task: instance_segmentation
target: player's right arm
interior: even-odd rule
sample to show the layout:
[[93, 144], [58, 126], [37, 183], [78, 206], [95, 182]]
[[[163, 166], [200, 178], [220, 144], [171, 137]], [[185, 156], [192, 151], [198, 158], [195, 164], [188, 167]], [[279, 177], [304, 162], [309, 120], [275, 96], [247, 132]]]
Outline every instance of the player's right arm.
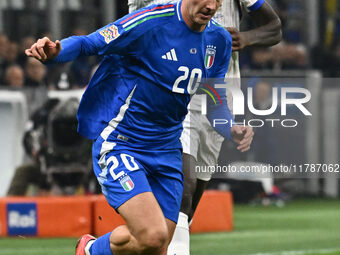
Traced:
[[[144, 47], [147, 43], [147, 39], [137, 40], [146, 37], [144, 35], [150, 30], [157, 25], [155, 22], [141, 20], [140, 15], [149, 10], [144, 10], [143, 12], [139, 11], [128, 15], [86, 36], [71, 36], [60, 41], [53, 42], [47, 37], [40, 39], [29, 49], [25, 51], [27, 56], [36, 58], [41, 61], [48, 61], [54, 63], [62, 63], [72, 61], [81, 56], [101, 55], [118, 54], [122, 55], [133, 54], [138, 54], [139, 51], [143, 51]], [[137, 41], [140, 47], [134, 47]]]
[[37, 59], [41, 61], [50, 60], [58, 56], [61, 50], [61, 44], [59, 40], [55, 42], [51, 41], [49, 38], [45, 37], [41, 39], [40, 39], [35, 43], [32, 45], [30, 49], [26, 49], [25, 52], [27, 56], [36, 58]]
[[131, 41], [127, 37], [121, 35], [125, 32], [123, 28], [119, 33], [118, 27], [114, 23], [86, 36], [71, 36], [60, 41], [53, 42], [47, 37], [40, 39], [29, 49], [25, 51], [27, 56], [36, 58], [41, 61], [45, 61], [61, 63], [72, 61], [80, 56], [103, 55], [123, 52], [124, 47], [127, 47]]

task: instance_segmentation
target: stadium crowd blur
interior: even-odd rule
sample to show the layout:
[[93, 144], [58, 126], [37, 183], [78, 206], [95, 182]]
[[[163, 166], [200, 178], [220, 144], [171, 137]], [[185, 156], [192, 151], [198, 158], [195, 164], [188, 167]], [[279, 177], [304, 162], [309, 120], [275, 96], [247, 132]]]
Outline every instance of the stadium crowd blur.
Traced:
[[[241, 58], [240, 65], [242, 70], [257, 70], [261, 69], [278, 70], [301, 70], [314, 68], [323, 70], [328, 77], [337, 76], [340, 64], [340, 34], [337, 27], [332, 31], [325, 30], [325, 39], [312, 49], [306, 48], [306, 40], [304, 30], [303, 14], [305, 10], [303, 5], [303, 1], [277, 0], [269, 0], [272, 5], [279, 14], [283, 25], [283, 39], [280, 44], [270, 48], [262, 48], [248, 49], [241, 53]], [[16, 89], [26, 87], [33, 88], [43, 86], [49, 89], [72, 89], [85, 87], [89, 80], [92, 69], [99, 63], [100, 59], [83, 58], [61, 68], [46, 67], [38, 62], [27, 58], [24, 54], [24, 49], [29, 47], [38, 37], [47, 36], [54, 37], [47, 31], [40, 31], [35, 34], [25, 34], [20, 38], [13, 38], [5, 33], [0, 33], [0, 85]], [[84, 35], [90, 32], [84, 25], [80, 25], [64, 35]], [[127, 13], [127, 1], [118, 1], [117, 17], [120, 17]], [[243, 24], [241, 29], [246, 29], [252, 26], [245, 17]], [[243, 12], [243, 16], [248, 15]]]
[[[72, 89], [85, 87], [89, 80], [92, 69], [97, 65], [100, 60], [91, 58], [83, 58], [62, 67], [47, 67], [32, 59], [28, 59], [24, 54], [24, 50], [30, 46], [38, 37], [47, 36], [54, 37], [48, 32], [44, 31], [37, 34], [26, 34], [20, 38], [11, 38], [11, 36], [4, 33], [0, 34], [0, 85], [12, 89], [28, 88], [45, 87], [51, 90], [56, 89]], [[302, 36], [303, 28], [297, 17], [293, 17], [302, 12], [299, 2], [290, 2], [288, 5], [286, 0], [277, 0], [272, 2], [272, 4], [278, 12], [283, 24], [283, 36], [284, 40], [278, 45], [272, 48], [256, 49], [247, 50], [241, 54], [241, 69], [256, 69], [293, 70], [311, 68], [309, 58], [315, 59], [315, 67], [319, 66], [326, 69], [319, 59], [325, 59], [319, 54], [327, 54], [327, 52], [311, 55], [304, 44]], [[336, 44], [335, 46], [337, 54], [332, 57], [332, 70], [329, 75], [336, 75], [336, 68], [335, 64], [339, 67], [340, 59], [340, 47]], [[73, 35], [84, 35], [90, 33], [82, 25], [69, 32]], [[119, 17], [127, 13], [126, 1], [119, 1], [118, 16]], [[246, 28], [252, 25], [244, 21], [243, 28]]]
[[[45, 91], [58, 90], [69, 90], [85, 88], [89, 80], [100, 60], [95, 57], [81, 58], [71, 63], [60, 66], [45, 66], [38, 61], [25, 56], [24, 50], [34, 43], [36, 39], [45, 36], [56, 39], [42, 24], [41, 19], [36, 29], [24, 29], [28, 27], [23, 24], [28, 17], [32, 24], [38, 24], [34, 16], [43, 17], [37, 6], [39, 1], [21, 1], [21, 5], [25, 5], [21, 11], [10, 5], [12, 1], [5, 1], [8, 5], [7, 13], [2, 17], [23, 27], [17, 34], [12, 28], [7, 26], [0, 34], [0, 89], [20, 90], [25, 92], [28, 99], [30, 116], [46, 103]], [[240, 66], [242, 71], [249, 70], [269, 70], [273, 71], [290, 70], [300, 70], [317, 69], [322, 70], [324, 77], [335, 77], [340, 75], [340, 26], [336, 22], [337, 1], [319, 1], [319, 6], [322, 10], [320, 16], [320, 31], [323, 31], [318, 44], [308, 48], [305, 28], [306, 28], [304, 0], [268, 0], [278, 13], [282, 21], [283, 39], [281, 43], [271, 48], [254, 48], [244, 50], [240, 56]], [[67, 22], [64, 26], [62, 37], [73, 35], [85, 35], [104, 25], [100, 12], [94, 11], [104, 1], [77, 0], [78, 5], [90, 5], [84, 10], [79, 7], [63, 14], [63, 18]], [[279, 163], [275, 153], [276, 143], [274, 136], [269, 134], [266, 130], [262, 130], [254, 141], [253, 148], [247, 155], [240, 155], [236, 152], [230, 153], [230, 157], [246, 160], [250, 158], [255, 161], [274, 164]], [[118, 0], [116, 4], [116, 17], [120, 17], [128, 13], [127, 0]], [[262, 94], [270, 94], [271, 85], [259, 82], [257, 89], [263, 92], [258, 98], [260, 106], [267, 98]], [[252, 27], [247, 18], [247, 13], [243, 12], [242, 30], [248, 29]], [[88, 27], [83, 15], [93, 15], [90, 19], [94, 25]], [[24, 9], [26, 13], [23, 19], [18, 19]], [[72, 1], [63, 0], [64, 5], [71, 5]], [[45, 93], [36, 92], [37, 88]], [[333, 21], [334, 27], [328, 24]], [[45, 181], [41, 186], [46, 187]]]
[[[326, 32], [321, 38], [320, 43], [311, 49], [306, 46], [305, 22], [303, 22], [305, 10], [303, 1], [279, 0], [269, 0], [272, 5], [279, 14], [283, 25], [283, 39], [281, 43], [271, 48], [265, 48], [249, 49], [242, 52], [240, 64], [242, 70], [264, 70], [302, 70], [315, 68], [323, 70], [326, 77], [331, 77], [338, 76], [340, 61], [340, 32], [336, 23], [333, 29], [327, 27], [329, 19], [336, 7], [328, 7], [325, 3], [324, 12], [320, 24], [321, 29]], [[85, 87], [90, 77], [91, 71], [98, 63], [100, 59], [83, 58], [61, 68], [46, 67], [33, 60], [28, 60], [24, 54], [24, 49], [29, 47], [37, 38], [44, 36], [49, 36], [53, 38], [49, 31], [38, 31], [34, 34], [29, 34], [22, 32], [22, 36], [18, 38], [17, 33], [9, 35], [4, 32], [0, 33], [0, 85], [16, 89], [26, 87], [33, 88], [43, 86], [49, 89], [68, 89], [81, 88]], [[90, 32], [87, 27], [79, 22], [79, 27], [72, 25], [72, 30], [64, 34], [64, 36], [73, 35], [84, 35]], [[120, 17], [127, 13], [127, 0], [123, 1], [117, 1], [117, 17]], [[243, 18], [242, 29], [247, 29], [253, 25], [248, 23], [248, 19]], [[94, 17], [98, 26], [104, 25]], [[39, 1], [27, 1], [28, 5]], [[244, 12], [242, 16], [248, 16]]]

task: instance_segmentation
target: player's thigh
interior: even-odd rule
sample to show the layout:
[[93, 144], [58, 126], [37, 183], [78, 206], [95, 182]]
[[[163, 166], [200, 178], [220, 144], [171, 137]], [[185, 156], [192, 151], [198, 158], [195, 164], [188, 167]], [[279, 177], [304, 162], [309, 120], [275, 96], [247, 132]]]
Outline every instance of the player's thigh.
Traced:
[[[196, 179], [195, 169], [196, 169], [198, 165], [197, 161], [192, 155], [185, 153], [183, 153], [182, 157], [183, 165], [183, 169], [182, 169], [184, 177], [184, 182], [189, 184], [193, 182], [194, 184]], [[185, 184], [184, 186], [185, 190], [187, 188]]]
[[188, 215], [191, 211], [192, 203], [193, 196], [195, 192], [197, 183], [197, 179], [193, 176], [195, 176], [195, 168], [197, 164], [197, 162], [194, 157], [188, 154], [184, 153], [183, 154], [183, 163], [184, 185], [183, 194], [182, 198], [181, 207], [180, 211]]
[[[200, 142], [200, 131], [201, 127], [200, 122], [200, 113], [198, 112], [189, 110], [189, 111], [184, 120], [182, 124], [183, 124], [183, 130], [180, 138], [182, 146], [183, 154], [187, 154], [192, 156], [196, 161]], [[188, 166], [192, 166], [189, 164], [185, 165], [183, 165], [183, 170], [187, 169]], [[193, 175], [188, 177], [192, 178], [197, 178], [195, 177], [197, 176]], [[188, 169], [187, 173], [191, 173]], [[185, 164], [185, 162], [182, 163]]]
[[159, 235], [168, 237], [170, 233], [169, 233], [166, 220], [158, 203], [155, 197], [152, 192], [146, 192], [137, 195], [133, 197], [120, 206], [117, 210], [126, 222], [127, 225], [131, 234], [137, 238], [137, 240], [147, 236], [155, 236]]
[[147, 152], [142, 153], [139, 151], [132, 150], [125, 147], [116, 146], [105, 153], [101, 153], [102, 147], [100, 143], [96, 142], [93, 149], [94, 156], [93, 159], [94, 171], [102, 188], [102, 191], [111, 207], [118, 211], [125, 220], [132, 235], [141, 243], [146, 245], [153, 244], [151, 239], [155, 239], [161, 242], [168, 238], [168, 233], [164, 215], [153, 193], [147, 177], [148, 169], [146, 169], [147, 161], [152, 160], [148, 157]]

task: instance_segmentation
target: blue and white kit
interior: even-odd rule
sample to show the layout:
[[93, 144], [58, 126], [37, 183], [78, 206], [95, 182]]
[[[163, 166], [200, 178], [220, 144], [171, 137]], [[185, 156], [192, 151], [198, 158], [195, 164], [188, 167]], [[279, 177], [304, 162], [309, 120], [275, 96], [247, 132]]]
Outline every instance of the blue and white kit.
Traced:
[[183, 20], [181, 13], [181, 1], [175, 4], [153, 5], [136, 11], [106, 26], [87, 36], [70, 37], [61, 41], [62, 51], [52, 62], [64, 62], [71, 61], [80, 56], [105, 55], [103, 60], [90, 82], [82, 98], [78, 111], [79, 133], [94, 140], [93, 151], [94, 170], [109, 204], [115, 209], [132, 197], [143, 192], [152, 191], [161, 207], [166, 218], [176, 222], [181, 202], [183, 183], [180, 136], [182, 131], [182, 123], [187, 113], [187, 108], [191, 95], [195, 93], [202, 79], [211, 78], [224, 78], [231, 54], [231, 35], [212, 20], [203, 32], [192, 31]]

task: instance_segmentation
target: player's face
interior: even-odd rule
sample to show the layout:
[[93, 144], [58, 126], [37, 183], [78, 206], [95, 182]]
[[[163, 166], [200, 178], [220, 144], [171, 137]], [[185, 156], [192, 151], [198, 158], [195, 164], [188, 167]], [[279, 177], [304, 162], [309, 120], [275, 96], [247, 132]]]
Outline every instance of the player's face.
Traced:
[[[202, 31], [216, 12], [220, 6], [222, 1], [223, 0], [185, 0], [187, 1], [183, 1], [183, 8], [182, 12], [185, 20], [187, 22], [186, 18], [189, 19], [189, 27], [193, 28], [195, 30]], [[186, 15], [187, 17], [184, 16]]]

